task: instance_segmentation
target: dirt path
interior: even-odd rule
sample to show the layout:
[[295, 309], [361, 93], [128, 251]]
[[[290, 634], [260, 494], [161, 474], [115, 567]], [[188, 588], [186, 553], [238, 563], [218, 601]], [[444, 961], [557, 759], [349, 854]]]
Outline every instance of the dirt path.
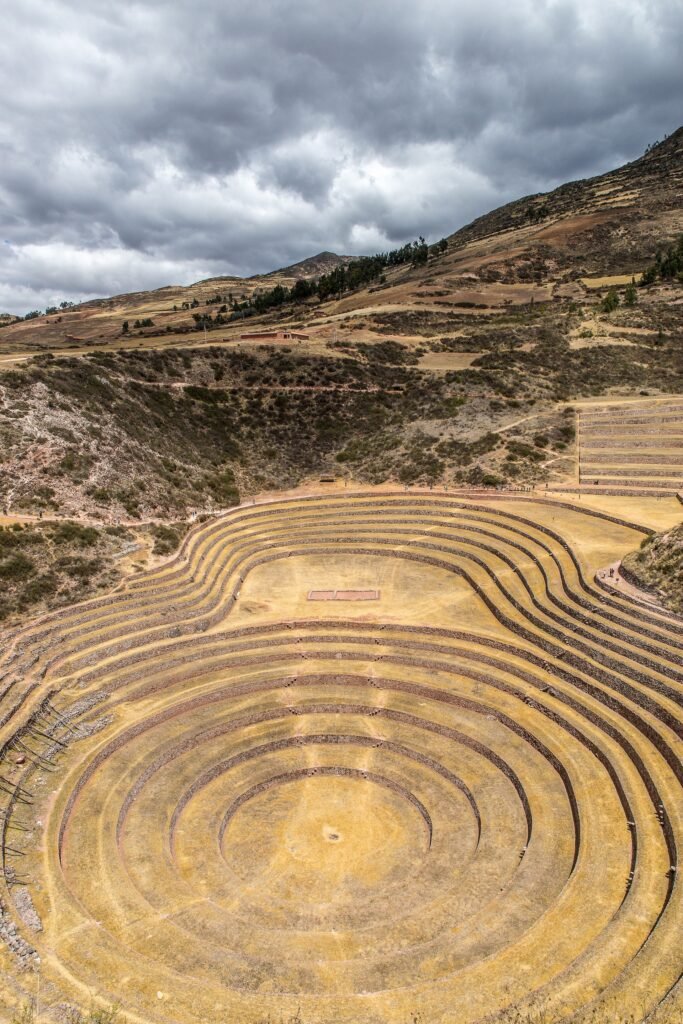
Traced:
[[[240, 392], [245, 391], [294, 392], [337, 392], [360, 393], [379, 393], [398, 394], [402, 393], [401, 389], [395, 388], [381, 388], [377, 386], [361, 387], [350, 387], [343, 385], [330, 385], [326, 386], [314, 385], [248, 385], [240, 384], [234, 385], [221, 383], [216, 385], [198, 385], [207, 390]], [[185, 382], [145, 381], [139, 381], [143, 386], [152, 387], [182, 389], [192, 385]]]
[[492, 431], [495, 434], [499, 434], [511, 429], [520, 424], [536, 418], [547, 413], [547, 410], [542, 410], [520, 418], [511, 422]]
[[665, 611], [659, 600], [653, 595], [629, 582], [620, 572], [621, 560], [618, 560], [598, 571], [596, 575], [601, 583], [615, 592], [619, 592], [647, 605]]

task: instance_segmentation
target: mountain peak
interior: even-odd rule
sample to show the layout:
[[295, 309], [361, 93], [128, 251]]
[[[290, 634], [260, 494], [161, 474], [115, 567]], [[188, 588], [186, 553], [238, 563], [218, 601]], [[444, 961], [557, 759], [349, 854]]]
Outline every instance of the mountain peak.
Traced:
[[355, 257], [344, 255], [339, 255], [330, 251], [324, 251], [296, 263], [260, 276], [267, 277], [282, 276], [300, 278], [317, 277], [332, 270], [338, 265], [350, 262]]

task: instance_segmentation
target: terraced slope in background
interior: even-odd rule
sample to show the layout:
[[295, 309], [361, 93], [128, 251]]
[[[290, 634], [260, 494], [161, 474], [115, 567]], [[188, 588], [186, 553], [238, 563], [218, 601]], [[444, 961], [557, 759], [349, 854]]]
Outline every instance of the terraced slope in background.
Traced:
[[667, 496], [683, 490], [683, 400], [672, 399], [664, 401], [631, 405], [597, 407], [579, 415], [579, 455], [580, 483], [583, 490], [606, 494]]
[[[3, 660], [1, 715], [4, 881], [2, 927], [15, 952], [2, 958], [5, 1005], [20, 1000], [36, 981], [16, 968], [40, 965], [44, 1003], [116, 999], [145, 1022], [262, 1021], [300, 1013], [305, 1022], [477, 1021], [541, 1012], [551, 1021], [670, 1021], [679, 1010], [681, 882], [677, 868], [683, 835], [680, 698], [683, 679], [681, 620], [606, 591], [593, 581], [593, 571], [634, 546], [644, 531], [606, 516], [548, 502], [443, 495], [370, 493], [272, 502], [238, 509], [191, 534], [176, 561], [109, 596], [38, 622], [18, 633]], [[374, 602], [308, 602], [311, 589], [377, 589]]]

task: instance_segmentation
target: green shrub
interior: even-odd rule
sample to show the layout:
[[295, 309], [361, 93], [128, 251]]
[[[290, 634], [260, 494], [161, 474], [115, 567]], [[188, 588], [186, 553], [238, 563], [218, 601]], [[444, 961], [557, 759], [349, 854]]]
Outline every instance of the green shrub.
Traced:
[[619, 295], [616, 289], [612, 288], [608, 292], [601, 304], [601, 308], [604, 313], [610, 313], [617, 309], [620, 303]]
[[576, 430], [574, 424], [566, 424], [557, 428], [554, 433], [555, 433], [559, 442], [566, 444], [574, 440], [576, 434]]
[[465, 399], [459, 396], [449, 396], [441, 401], [438, 408], [433, 413], [433, 418], [438, 419], [443, 419], [455, 417], [458, 413], [459, 409], [465, 404]]
[[544, 460], [544, 453], [529, 445], [522, 442], [512, 440], [508, 442], [508, 453], [513, 454], [519, 458], [534, 462], [539, 462]]
[[112, 497], [111, 491], [107, 488], [103, 487], [92, 487], [87, 489], [86, 493], [90, 496], [97, 502], [105, 504], [109, 503], [111, 501]]
[[239, 494], [232, 469], [227, 468], [220, 472], [207, 476], [206, 480], [206, 484], [214, 499], [222, 504], [229, 505], [237, 504], [239, 501]]
[[47, 572], [28, 582], [21, 593], [20, 598], [21, 603], [32, 604], [43, 600], [52, 596], [56, 592], [58, 585], [58, 580], [55, 574], [51, 572]]
[[103, 568], [103, 564], [98, 558], [88, 559], [78, 556], [60, 558], [56, 563], [56, 568], [74, 578], [81, 581], [87, 581], [93, 576], [98, 574]]
[[34, 563], [25, 555], [20, 552], [0, 562], [0, 579], [11, 581], [18, 581], [26, 579], [32, 575], [35, 571]]
[[77, 544], [82, 547], [91, 546], [97, 543], [99, 535], [97, 529], [93, 527], [85, 526], [73, 521], [59, 523], [54, 529], [53, 538], [56, 543], [66, 543]]
[[180, 542], [181, 536], [181, 531], [170, 526], [155, 524], [151, 529], [154, 539], [153, 549], [153, 554], [158, 555], [167, 555], [175, 551]]

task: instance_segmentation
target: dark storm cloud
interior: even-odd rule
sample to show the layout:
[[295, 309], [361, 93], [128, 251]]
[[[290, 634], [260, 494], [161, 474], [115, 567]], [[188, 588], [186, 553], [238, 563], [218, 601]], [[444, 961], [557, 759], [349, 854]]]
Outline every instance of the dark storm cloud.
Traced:
[[264, 271], [325, 249], [363, 253], [421, 234], [438, 238], [500, 202], [617, 165], [681, 122], [683, 10], [679, 0], [481, 0], [416, 0], [410, 5], [388, 0], [349, 0], [341, 6], [318, 0], [119, 0], [23, 0], [4, 13], [0, 52], [0, 308], [22, 311], [59, 300], [154, 286], [222, 273]]

